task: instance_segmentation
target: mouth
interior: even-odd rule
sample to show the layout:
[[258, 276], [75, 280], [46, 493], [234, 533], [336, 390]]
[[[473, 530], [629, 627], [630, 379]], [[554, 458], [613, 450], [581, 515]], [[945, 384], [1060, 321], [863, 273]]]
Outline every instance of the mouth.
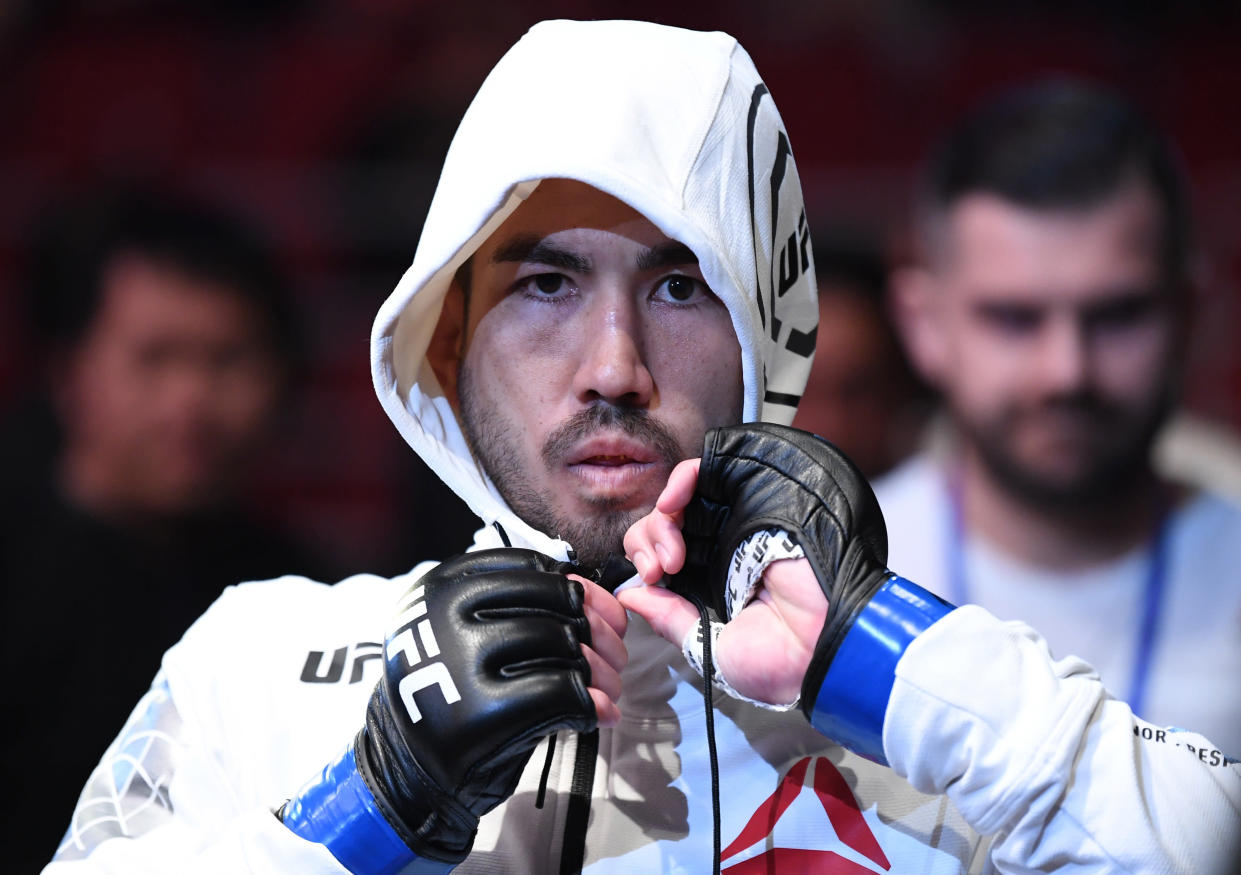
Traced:
[[593, 436], [582, 441], [570, 450], [566, 458], [566, 463], [571, 467], [582, 465], [613, 467], [635, 464], [640, 465], [658, 462], [658, 453], [645, 443], [626, 435], [608, 436]]
[[1116, 425], [1097, 415], [1078, 411], [1044, 411], [1039, 414], [1027, 418], [1022, 429], [1030, 440], [1049, 444], [1073, 446], [1095, 444], [1115, 430]]
[[635, 463], [636, 460], [629, 456], [621, 455], [596, 455], [582, 460], [577, 464], [584, 464], [597, 465], [607, 467], [615, 467]]
[[582, 487], [595, 498], [618, 499], [645, 491], [648, 479], [667, 466], [656, 450], [629, 436], [596, 436], [581, 442], [571, 450], [565, 458], [565, 468], [581, 482]]
[[647, 464], [659, 461], [659, 453], [648, 444], [626, 434], [595, 434], [593, 436], [583, 439], [570, 449], [565, 456], [565, 463], [571, 466], [584, 464], [601, 465], [609, 468], [627, 464]]

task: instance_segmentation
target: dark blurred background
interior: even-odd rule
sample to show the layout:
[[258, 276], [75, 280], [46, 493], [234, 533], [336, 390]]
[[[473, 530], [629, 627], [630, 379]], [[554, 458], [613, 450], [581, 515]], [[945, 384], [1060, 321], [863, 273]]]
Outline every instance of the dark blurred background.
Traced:
[[[0, 0], [0, 576], [5, 586], [5, 661], [13, 666], [34, 660], [8, 694], [6, 785], [19, 787], [28, 816], [7, 823], [4, 842], [15, 871], [34, 870], [52, 854], [85, 777], [158, 666], [159, 655], [227, 582], [297, 569], [329, 577], [357, 570], [391, 574], [464, 548], [472, 523], [462, 507], [416, 460], [383, 415], [370, 387], [368, 341], [372, 316], [412, 257], [445, 150], [465, 105], [497, 58], [535, 21], [548, 17], [641, 18], [735, 34], [752, 55], [784, 115], [800, 169], [825, 283], [861, 289], [834, 306], [863, 320], [882, 298], [884, 259], [899, 261], [907, 251], [906, 217], [918, 162], [949, 123], [980, 97], [1033, 75], [1060, 72], [1100, 79], [1128, 93], [1179, 143], [1191, 179], [1202, 250], [1202, 299], [1186, 400], [1190, 411], [1235, 433], [1241, 426], [1241, 137], [1241, 13], [1236, 2], [1079, 2], [696, 0], [681, 3], [517, 0]], [[39, 271], [72, 277], [79, 257], [41, 246], [50, 221], [84, 196], [125, 186], [212, 203], [262, 234], [293, 301], [301, 339], [293, 389], [256, 464], [234, 493], [164, 514], [159, 508], [95, 514], [66, 501], [55, 473], [55, 434], [28, 414], [31, 397], [47, 396], [49, 345], [25, 320]], [[845, 372], [836, 395], [848, 403], [855, 438], [883, 451], [864, 461], [875, 473], [916, 444], [916, 416], [891, 440], [877, 438], [892, 409], [872, 387], [901, 378], [887, 368]], [[514, 136], [550, 136], [576, 120], [552, 95], [530, 95], [530, 127]], [[221, 278], [176, 272], [189, 299], [206, 306], [200, 283]], [[842, 357], [861, 331], [836, 336]], [[30, 500], [14, 486], [29, 471]], [[873, 349], [894, 349], [881, 335]]]
[[[1192, 179], [1207, 280], [1188, 396], [1190, 409], [1235, 429], [1241, 427], [1241, 303], [1241, 60], [1241, 15], [1235, 2], [1019, 2], [884, 0], [808, 3], [785, 0], [663, 3], [379, 0], [1, 0], [0, 19], [0, 412], [16, 403], [34, 376], [38, 350], [20, 320], [19, 291], [36, 219], [88, 187], [121, 179], [210, 199], [265, 229], [305, 321], [308, 357], [301, 393], [249, 492], [257, 510], [316, 545], [337, 568], [393, 573], [417, 558], [441, 513], [435, 504], [426, 518], [417, 463], [388, 423], [370, 389], [367, 347], [371, 317], [411, 257], [444, 151], [460, 114], [490, 66], [532, 22], [546, 17], [636, 17], [733, 33], [749, 51], [782, 109], [800, 167], [815, 235], [840, 245], [875, 244], [899, 258], [912, 173], [942, 127], [977, 98], [1031, 74], [1064, 71], [1102, 79], [1130, 93], [1179, 143]], [[575, 123], [571, 109], [531, 94], [530, 136]]]

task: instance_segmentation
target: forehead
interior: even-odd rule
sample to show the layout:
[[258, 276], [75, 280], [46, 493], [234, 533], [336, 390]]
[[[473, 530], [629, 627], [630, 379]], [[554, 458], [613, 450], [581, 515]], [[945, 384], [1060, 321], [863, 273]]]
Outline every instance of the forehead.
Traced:
[[630, 238], [635, 242], [648, 247], [667, 242], [669, 238], [639, 212], [618, 199], [582, 182], [565, 179], [547, 179], [540, 182], [534, 191], [479, 248], [478, 254], [485, 265], [497, 252], [517, 239], [545, 238], [568, 230], [604, 231]]
[[996, 294], [1010, 293], [1032, 298], [1111, 292], [1121, 287], [1153, 287], [1158, 280], [1160, 260], [1160, 231], [1158, 205], [1146, 185], [1128, 185], [1107, 199], [1082, 208], [1031, 209], [990, 194], [966, 195], [949, 210], [945, 218], [942, 267], [955, 280], [954, 287]]
[[150, 333], [158, 329], [177, 329], [196, 334], [247, 330], [254, 326], [260, 318], [254, 305], [237, 289], [224, 283], [192, 275], [175, 264], [137, 252], [126, 251], [115, 255], [104, 268], [101, 284], [103, 293], [97, 325], [101, 328]]

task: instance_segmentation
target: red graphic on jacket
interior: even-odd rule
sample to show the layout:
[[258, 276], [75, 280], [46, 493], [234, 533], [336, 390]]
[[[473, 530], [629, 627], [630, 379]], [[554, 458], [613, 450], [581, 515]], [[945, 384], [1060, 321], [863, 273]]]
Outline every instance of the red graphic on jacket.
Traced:
[[[737, 837], [722, 851], [722, 861], [770, 837], [777, 822], [797, 797], [806, 790], [806, 775], [812, 761], [814, 765], [812, 788], [840, 842], [874, 863], [884, 871], [889, 871], [891, 865], [863, 816], [847, 782], [830, 761], [823, 757], [807, 757], [794, 764], [771, 796], [761, 804]], [[832, 850], [773, 847], [756, 856], [723, 868], [722, 872], [731, 875], [764, 875], [777, 872], [797, 872], [809, 875], [873, 875], [874, 870], [862, 866]]]

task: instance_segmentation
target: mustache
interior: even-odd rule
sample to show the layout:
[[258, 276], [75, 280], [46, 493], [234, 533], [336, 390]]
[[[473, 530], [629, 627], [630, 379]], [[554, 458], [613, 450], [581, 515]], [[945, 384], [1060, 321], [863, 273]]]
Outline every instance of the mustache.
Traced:
[[597, 403], [576, 413], [549, 434], [541, 449], [542, 459], [550, 466], [556, 465], [580, 442], [595, 433], [607, 429], [618, 429], [652, 449], [659, 458], [673, 465], [685, 458], [681, 447], [669, 429], [646, 411], [638, 408], [617, 406], [607, 403]]
[[1122, 407], [1094, 392], [1086, 391], [1046, 397], [1035, 402], [1010, 406], [1006, 412], [1006, 420], [1011, 422], [1044, 414], [1063, 414], [1074, 415], [1093, 420], [1101, 424], [1107, 424], [1123, 421], [1125, 412]]

